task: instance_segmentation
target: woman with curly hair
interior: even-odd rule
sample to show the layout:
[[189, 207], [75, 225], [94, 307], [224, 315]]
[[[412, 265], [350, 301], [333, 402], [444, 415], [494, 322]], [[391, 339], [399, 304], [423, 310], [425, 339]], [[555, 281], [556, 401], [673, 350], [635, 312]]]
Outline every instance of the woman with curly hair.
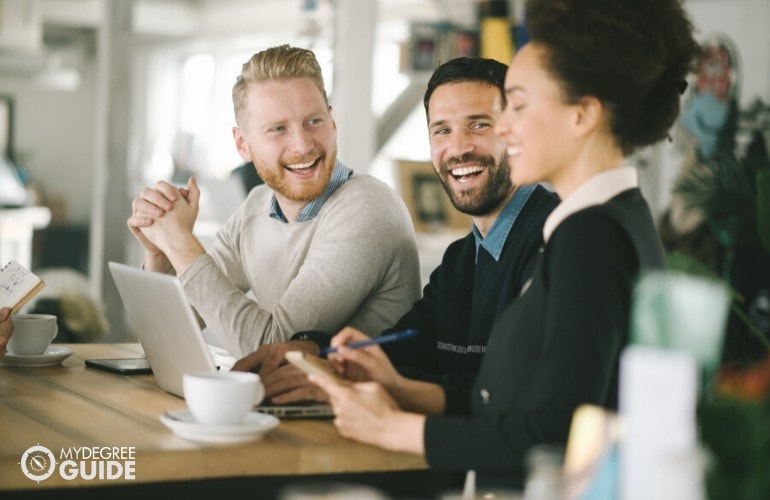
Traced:
[[640, 271], [662, 267], [664, 254], [650, 211], [639, 189], [636, 170], [624, 161], [634, 150], [664, 140], [680, 111], [680, 94], [699, 48], [693, 37], [693, 28], [680, 0], [529, 0], [525, 6], [529, 42], [515, 54], [505, 79], [506, 105], [495, 130], [506, 142], [513, 184], [550, 183], [562, 201], [545, 222], [543, 233], [545, 243], [530, 286], [496, 319], [477, 380], [470, 394], [400, 377], [378, 346], [347, 350], [343, 345], [365, 337], [351, 328], [337, 334], [331, 344], [341, 347], [331, 360], [351, 383], [339, 383], [321, 375], [310, 378], [329, 394], [335, 413], [335, 424], [343, 435], [389, 449], [423, 454], [432, 468], [447, 470], [475, 469], [483, 483], [521, 488], [525, 473], [524, 456], [536, 444], [566, 444], [574, 410], [583, 403], [617, 408], [619, 356], [627, 343], [632, 289]]

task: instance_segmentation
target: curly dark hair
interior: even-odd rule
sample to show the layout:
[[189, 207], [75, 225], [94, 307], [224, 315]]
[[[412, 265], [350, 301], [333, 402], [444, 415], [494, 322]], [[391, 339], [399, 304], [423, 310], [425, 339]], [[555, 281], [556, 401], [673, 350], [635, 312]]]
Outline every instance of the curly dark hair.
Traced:
[[624, 154], [628, 155], [638, 148], [652, 144], [666, 138], [680, 111], [680, 96], [686, 85], [686, 78], [701, 50], [693, 37], [693, 26], [680, 0], [528, 0], [526, 4], [526, 26], [530, 40], [545, 49], [544, 66], [560, 82], [567, 102], [573, 103], [583, 96], [595, 96], [609, 110], [611, 130]]

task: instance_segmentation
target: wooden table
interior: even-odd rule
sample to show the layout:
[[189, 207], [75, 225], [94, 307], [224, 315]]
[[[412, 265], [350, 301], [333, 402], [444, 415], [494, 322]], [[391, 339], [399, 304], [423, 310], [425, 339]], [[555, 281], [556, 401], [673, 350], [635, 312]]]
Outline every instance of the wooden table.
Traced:
[[[65, 489], [125, 484], [179, 482], [207, 479], [277, 477], [300, 478], [306, 476], [427, 470], [424, 460], [414, 455], [391, 452], [348, 440], [340, 436], [330, 420], [285, 420], [257, 441], [234, 445], [207, 444], [190, 441], [177, 437], [159, 421], [159, 415], [165, 411], [185, 408], [184, 400], [159, 389], [152, 375], [123, 376], [85, 367], [84, 359], [92, 358], [142, 357], [142, 350], [139, 344], [68, 344], [76, 352], [57, 367], [0, 367], [0, 490]], [[38, 483], [22, 474], [20, 463], [25, 450], [38, 444], [51, 450], [59, 463], [61, 450], [77, 447], [133, 447], [135, 454], [135, 479], [64, 479], [57, 470], [48, 478]]]

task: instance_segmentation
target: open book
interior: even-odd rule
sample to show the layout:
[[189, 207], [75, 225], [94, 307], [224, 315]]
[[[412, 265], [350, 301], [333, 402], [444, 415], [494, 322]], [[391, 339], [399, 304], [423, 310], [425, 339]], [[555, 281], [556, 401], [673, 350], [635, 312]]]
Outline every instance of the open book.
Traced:
[[17, 262], [12, 260], [0, 270], [0, 308], [5, 307], [11, 307], [11, 314], [15, 313], [46, 285], [39, 277]]

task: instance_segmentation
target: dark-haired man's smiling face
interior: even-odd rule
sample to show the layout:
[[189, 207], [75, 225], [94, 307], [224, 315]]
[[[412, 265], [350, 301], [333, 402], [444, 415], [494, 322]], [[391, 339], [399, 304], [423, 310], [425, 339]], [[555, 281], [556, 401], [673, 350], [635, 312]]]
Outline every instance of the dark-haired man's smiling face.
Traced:
[[494, 132], [495, 122], [502, 109], [500, 90], [496, 87], [483, 83], [473, 82], [447, 83], [437, 87], [430, 98], [428, 123], [432, 158], [434, 169], [445, 188], [454, 206], [459, 210], [473, 216], [487, 214], [499, 206], [507, 199], [512, 189], [504, 142]]

